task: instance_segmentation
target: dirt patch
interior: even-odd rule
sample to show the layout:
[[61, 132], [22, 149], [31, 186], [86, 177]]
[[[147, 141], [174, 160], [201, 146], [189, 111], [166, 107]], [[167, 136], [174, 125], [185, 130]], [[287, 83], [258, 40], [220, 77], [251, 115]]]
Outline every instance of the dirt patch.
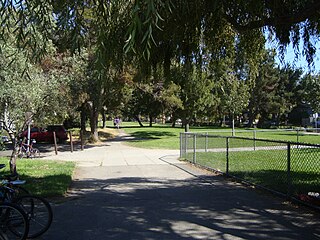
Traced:
[[[95, 142], [93, 142], [91, 138], [91, 134], [89, 130], [87, 129], [84, 133], [84, 144], [87, 145], [100, 145], [104, 142], [111, 139], [115, 138], [119, 133], [117, 130], [118, 129], [107, 128], [99, 129], [98, 130], [99, 141]], [[80, 131], [73, 131], [72, 136], [73, 141], [75, 144], [78, 143], [80, 144], [81, 139], [80, 138]], [[68, 143], [70, 140], [69, 138]]]

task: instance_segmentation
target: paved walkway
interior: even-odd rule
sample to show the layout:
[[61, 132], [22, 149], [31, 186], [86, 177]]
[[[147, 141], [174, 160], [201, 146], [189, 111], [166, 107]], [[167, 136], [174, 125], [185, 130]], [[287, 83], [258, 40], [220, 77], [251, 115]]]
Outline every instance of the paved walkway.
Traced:
[[39, 239], [48, 240], [91, 240], [118, 239], [122, 240], [185, 239], [320, 239], [320, 231], [319, 216], [302, 208], [294, 208], [279, 199], [264, 193], [258, 193], [241, 185], [227, 181], [222, 177], [196, 168], [178, 161], [178, 151], [142, 149], [125, 146], [120, 137], [101, 146], [70, 153], [66, 152], [44, 158], [78, 162], [74, 183], [66, 198], [53, 204], [54, 214], [54, 220], [50, 230]]

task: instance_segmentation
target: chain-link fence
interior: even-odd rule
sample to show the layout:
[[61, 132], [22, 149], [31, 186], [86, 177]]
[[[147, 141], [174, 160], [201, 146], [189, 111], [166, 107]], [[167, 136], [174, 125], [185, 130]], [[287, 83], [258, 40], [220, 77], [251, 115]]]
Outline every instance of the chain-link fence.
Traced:
[[283, 194], [289, 197], [300, 199], [300, 196], [311, 192], [316, 193], [320, 193], [320, 145], [316, 144], [307, 144], [295, 142], [278, 141], [261, 139], [238, 137], [234, 137], [211, 135], [207, 133], [191, 133], [189, 132], [180, 134], [180, 157], [195, 164], [216, 170], [251, 183]]
[[[203, 132], [203, 134], [217, 135], [222, 136], [233, 136], [251, 138], [267, 139], [274, 140], [281, 140], [285, 139], [289, 141], [309, 143], [313, 143], [314, 141], [313, 139], [319, 138], [320, 128], [310, 128], [299, 127], [295, 128], [288, 129], [290, 128], [268, 129], [256, 129], [258, 128], [250, 129], [234, 129], [214, 130]], [[197, 131], [198, 133], [202, 131]]]

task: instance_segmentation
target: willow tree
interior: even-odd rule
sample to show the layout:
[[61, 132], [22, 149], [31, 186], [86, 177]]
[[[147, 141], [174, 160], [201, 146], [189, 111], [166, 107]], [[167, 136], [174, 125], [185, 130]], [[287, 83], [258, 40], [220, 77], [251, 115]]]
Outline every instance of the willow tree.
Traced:
[[[201, 70], [206, 64], [203, 54], [203, 46], [219, 54], [228, 54], [226, 46], [236, 41], [241, 51], [246, 58], [246, 63], [255, 63], [255, 48], [264, 44], [265, 39], [260, 37], [267, 34], [278, 41], [282, 53], [291, 42], [299, 54], [300, 39], [304, 42], [302, 52], [311, 65], [316, 50], [314, 41], [319, 35], [320, 3], [316, 0], [301, 0], [297, 1], [275, 0], [225, 0], [182, 0], [178, 1], [164, 0], [134, 0], [130, 1], [120, 0], [77, 0], [73, 1], [63, 0], [55, 1], [3, 0], [0, 7], [2, 32], [6, 27], [9, 19], [13, 17], [16, 24], [12, 31], [16, 33], [16, 43], [20, 48], [29, 49], [29, 58], [40, 58], [44, 55], [47, 48], [47, 40], [55, 39], [54, 29], [59, 31], [63, 38], [57, 39], [59, 43], [73, 50], [80, 49], [82, 45], [91, 48], [93, 62], [92, 67], [91, 82], [95, 86], [90, 98], [92, 105], [91, 120], [91, 129], [93, 136], [96, 136], [96, 125], [94, 121], [97, 117], [97, 113], [105, 103], [104, 96], [108, 91], [112, 78], [110, 72], [120, 68], [125, 60], [135, 59], [139, 62], [144, 62], [144, 66], [148, 64], [163, 64], [163, 70], [166, 76], [170, 77], [171, 69], [177, 61], [185, 61], [186, 67], [191, 69], [194, 65]], [[229, 42], [229, 37], [225, 37], [229, 32], [234, 40]], [[41, 38], [35, 36], [36, 32], [41, 34]]]
[[[215, 44], [214, 40], [221, 37], [219, 29], [223, 28], [228, 22], [234, 30], [243, 35], [255, 29], [261, 29], [275, 38], [279, 42], [280, 46], [284, 48], [291, 42], [298, 51], [300, 39], [304, 42], [302, 51], [309, 63], [311, 63], [315, 53], [314, 37], [319, 37], [319, 29], [320, 3], [316, 0], [301, 0], [297, 1], [275, 0], [253, 0], [249, 1], [243, 0], [238, 1], [230, 0], [223, 1], [217, 0], [183, 0], [179, 1], [161, 0], [145, 0], [135, 1], [113, 0], [109, 1], [99, 0], [82, 0], [70, 1], [64, 0], [54, 1], [2, 0], [1, 5], [2, 26], [7, 26], [9, 16], [15, 15], [17, 41], [21, 47], [29, 47], [37, 53], [46, 48], [46, 39], [52, 38], [52, 29], [57, 28], [61, 30], [70, 29], [69, 33], [65, 40], [69, 42], [74, 49], [86, 43], [85, 38], [91, 26], [87, 24], [88, 20], [86, 16], [88, 8], [96, 8], [95, 14], [99, 20], [95, 22], [95, 30], [108, 32], [109, 28], [119, 24], [119, 19], [127, 31], [127, 43], [121, 38], [116, 39], [129, 50], [133, 50], [137, 53], [142, 53], [147, 59], [153, 55], [152, 47], [159, 42], [158, 37], [163, 36], [181, 45], [188, 34], [189, 30], [198, 29], [199, 33], [214, 33], [211, 44]], [[34, 36], [35, 29], [44, 35], [44, 41], [39, 41]], [[100, 43], [104, 43], [109, 34], [102, 34], [96, 41]], [[109, 11], [115, 6], [123, 6], [122, 11]], [[58, 7], [62, 14], [57, 17], [54, 12]], [[202, 31], [203, 28], [211, 31]], [[115, 50], [109, 47], [110, 51]], [[171, 25], [166, 25], [169, 21]], [[34, 26], [29, 28], [26, 26]]]
[[312, 75], [309, 73], [302, 78], [300, 84], [302, 85], [300, 86], [303, 90], [302, 92], [303, 98], [303, 100], [308, 103], [309, 103], [312, 109], [315, 113], [319, 113], [320, 111], [320, 74]]
[[[132, 16], [132, 23], [129, 29], [129, 35], [126, 45], [127, 51], [131, 50], [148, 59], [150, 64], [162, 64], [166, 78], [171, 79], [173, 71], [177, 70], [177, 65], [184, 65], [181, 91], [185, 93], [191, 90], [197, 91], [191, 77], [195, 68], [199, 73], [208, 71], [208, 65], [213, 76], [212, 80], [215, 85], [223, 84], [223, 77], [227, 71], [236, 72], [235, 76], [239, 81], [248, 80], [248, 87], [243, 87], [243, 91], [254, 88], [259, 74], [259, 64], [264, 58], [265, 39], [266, 33], [278, 40], [282, 52], [291, 41], [297, 49], [300, 39], [305, 42], [303, 52], [310, 64], [314, 53], [314, 46], [310, 36], [318, 34], [317, 23], [317, 12], [313, 10], [319, 8], [319, 4], [314, 1], [295, 2], [279, 1], [179, 1], [172, 2], [168, 1], [135, 1]], [[186, 116], [187, 107], [185, 107], [184, 119], [191, 118], [196, 115], [190, 111]], [[223, 68], [218, 69], [221, 64], [229, 60], [228, 69]], [[197, 77], [197, 82], [201, 85], [201, 77]], [[200, 97], [202, 93], [197, 92], [196, 96]], [[211, 68], [212, 63], [219, 66]], [[192, 101], [191, 94], [188, 98]], [[210, 91], [208, 85], [206, 90]], [[220, 75], [219, 71], [224, 71]]]
[[[123, 46], [125, 39], [126, 29], [128, 17], [127, 9], [131, 2], [119, 1], [88, 1], [80, 6], [78, 1], [70, 2], [54, 2], [54, 7], [58, 22], [57, 23], [58, 27], [56, 31], [58, 35], [54, 41], [61, 51], [69, 50], [73, 51], [77, 50], [81, 51], [84, 45], [88, 56], [85, 67], [86, 71], [81, 91], [86, 92], [86, 98], [83, 98], [79, 108], [81, 111], [82, 119], [88, 117], [90, 121], [91, 137], [93, 141], [98, 141], [98, 135], [97, 127], [99, 113], [106, 109], [111, 109], [110, 104], [115, 104], [119, 102], [111, 98], [119, 98], [122, 93], [122, 89], [125, 85], [121, 78], [123, 70], [124, 60]], [[66, 18], [70, 21], [65, 22]]]

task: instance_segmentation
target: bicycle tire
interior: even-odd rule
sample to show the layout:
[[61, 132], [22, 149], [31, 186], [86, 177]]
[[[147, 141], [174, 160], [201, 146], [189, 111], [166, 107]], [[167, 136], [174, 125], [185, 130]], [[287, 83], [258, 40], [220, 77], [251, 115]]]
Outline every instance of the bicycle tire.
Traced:
[[52, 223], [53, 215], [52, 209], [48, 201], [42, 197], [30, 195], [26, 195], [24, 196], [18, 197], [15, 202], [17, 204], [24, 210], [26, 214], [29, 221], [29, 229], [28, 238], [34, 238], [38, 237], [47, 231]]
[[0, 206], [0, 239], [3, 240], [23, 240], [27, 239], [29, 228], [29, 222], [25, 213], [20, 207], [14, 204], [8, 203], [2, 203]]
[[35, 148], [32, 148], [30, 151], [30, 158], [36, 158], [40, 157], [40, 153], [39, 149]]
[[25, 151], [20, 148], [19, 149], [17, 153], [17, 157], [21, 159], [26, 155]]
[[0, 231], [0, 240], [9, 240], [6, 234]]

